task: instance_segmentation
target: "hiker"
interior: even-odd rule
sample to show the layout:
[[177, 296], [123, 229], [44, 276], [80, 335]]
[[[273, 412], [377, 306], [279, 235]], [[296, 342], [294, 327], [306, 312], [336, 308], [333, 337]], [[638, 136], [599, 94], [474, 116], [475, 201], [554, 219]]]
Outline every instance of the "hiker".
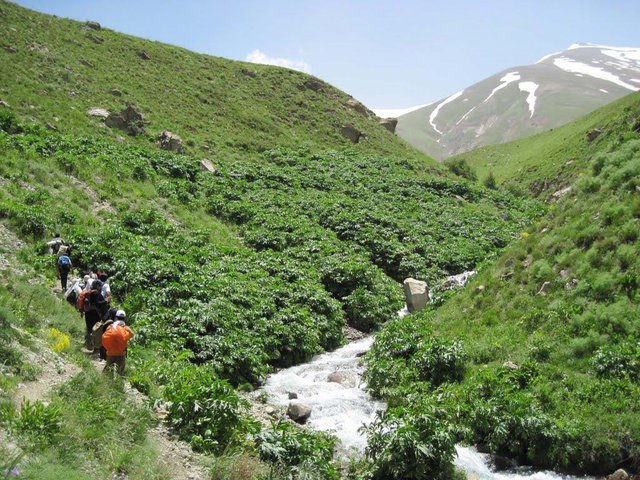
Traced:
[[72, 263], [70, 257], [66, 254], [58, 256], [56, 263], [56, 268], [58, 277], [61, 282], [61, 287], [63, 291], [67, 291], [67, 281], [69, 272], [72, 267]]
[[60, 237], [60, 233], [56, 232], [53, 239], [48, 242], [47, 243], [47, 247], [48, 246], [52, 255], [56, 255], [63, 244], [65, 244], [64, 240]]
[[118, 310], [116, 313], [116, 320], [105, 329], [102, 338], [102, 343], [106, 350], [106, 363], [103, 372], [106, 372], [109, 367], [114, 364], [117, 366], [117, 374], [124, 375], [126, 353], [129, 340], [134, 337], [134, 332], [125, 324], [126, 314], [124, 310]]
[[94, 351], [93, 336], [93, 329], [96, 324], [101, 321], [106, 314], [108, 307], [101, 294], [102, 282], [96, 279], [91, 282], [89, 290], [83, 290], [80, 295], [77, 306], [78, 310], [84, 314], [86, 327], [85, 340], [85, 347], [89, 350]]
[[98, 279], [103, 282], [101, 293], [106, 303], [110, 306], [111, 300], [111, 290], [109, 282], [109, 277], [106, 273], [99, 272], [97, 275]]
[[116, 315], [119, 310], [115, 308], [109, 308], [104, 318], [95, 324], [92, 330], [93, 350], [93, 354], [98, 353], [100, 360], [106, 360], [106, 350], [102, 343], [102, 337], [105, 331], [116, 319]]

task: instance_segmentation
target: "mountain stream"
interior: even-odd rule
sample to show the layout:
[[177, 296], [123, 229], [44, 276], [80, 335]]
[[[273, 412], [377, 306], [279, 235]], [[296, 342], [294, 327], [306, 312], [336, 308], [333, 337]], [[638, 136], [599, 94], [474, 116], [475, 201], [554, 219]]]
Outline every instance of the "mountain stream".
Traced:
[[[329, 432], [338, 436], [342, 455], [361, 455], [366, 447], [366, 437], [358, 431], [360, 427], [373, 421], [377, 410], [386, 409], [386, 403], [374, 400], [366, 393], [362, 379], [363, 367], [359, 358], [373, 345], [374, 337], [369, 336], [348, 344], [334, 351], [318, 355], [309, 362], [282, 370], [268, 377], [263, 389], [268, 395], [268, 402], [276, 406], [287, 407], [291, 401], [290, 394], [298, 395], [296, 400], [312, 408], [312, 413], [307, 423], [312, 429]], [[489, 455], [479, 453], [473, 448], [457, 445], [455, 465], [466, 472], [470, 478], [484, 480], [554, 480], [576, 478], [565, 476], [552, 472], [542, 472], [523, 469], [496, 472], [491, 469]], [[453, 283], [462, 286], [470, 276], [465, 273], [459, 276], [449, 277]], [[338, 381], [329, 381], [329, 375], [339, 372]], [[408, 314], [406, 308], [399, 312], [399, 317]]]

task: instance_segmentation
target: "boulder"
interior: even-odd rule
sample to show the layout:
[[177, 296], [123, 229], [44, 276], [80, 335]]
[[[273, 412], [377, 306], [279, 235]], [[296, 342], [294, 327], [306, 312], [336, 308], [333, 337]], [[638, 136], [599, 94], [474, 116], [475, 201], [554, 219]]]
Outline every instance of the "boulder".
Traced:
[[507, 272], [501, 275], [501, 279], [503, 280], [507, 280], [513, 277], [514, 272], [512, 271], [508, 272]]
[[210, 160], [206, 159], [202, 159], [200, 162], [200, 167], [201, 165], [202, 170], [210, 172], [211, 174], [215, 174], [216, 173], [216, 169], [215, 167]]
[[613, 473], [607, 476], [605, 480], [627, 480], [629, 479], [629, 475], [626, 471], [622, 469], [618, 469]]
[[89, 108], [86, 112], [87, 115], [90, 116], [98, 117], [106, 119], [110, 114], [108, 110], [98, 107], [91, 107], [93, 108]]
[[146, 60], [150, 60], [151, 57], [146, 52], [141, 50], [142, 51], [138, 51], [137, 54], [141, 59]]
[[277, 412], [274, 406], [269, 405], [267, 406], [266, 406], [264, 410], [265, 414], [269, 415], [270, 416], [275, 416]]
[[307, 89], [309, 89], [316, 92], [322, 91], [325, 85], [325, 83], [317, 78], [312, 77], [310, 78], [304, 82], [303, 87]]
[[513, 370], [517, 370], [521, 367], [515, 363], [511, 361], [507, 361], [503, 363], [502, 367], [506, 369]]
[[86, 27], [93, 30], [101, 30], [101, 24], [95, 21], [86, 21], [85, 23], [85, 27]]
[[360, 139], [367, 138], [365, 134], [357, 129], [351, 124], [349, 124], [342, 126], [341, 131], [342, 135], [350, 140], [354, 143], [359, 143]]
[[569, 277], [569, 270], [564, 269], [560, 271], [560, 275], [563, 280], [567, 280]]
[[570, 186], [565, 188], [564, 188], [557, 191], [553, 193], [550, 199], [551, 202], [556, 201], [572, 191], [572, 187]]
[[94, 65], [88, 60], [84, 59], [80, 59], [79, 62], [83, 65], [89, 68], [94, 68]]
[[525, 269], [529, 268], [533, 262], [533, 256], [530, 254], [528, 254], [524, 260], [523, 259], [522, 265]]
[[288, 407], [287, 414], [291, 419], [297, 423], [303, 424], [307, 421], [311, 414], [313, 410], [309, 406], [302, 403], [296, 402], [291, 402]]
[[551, 282], [547, 281], [545, 281], [537, 293], [537, 295], [546, 296], [548, 292]]
[[90, 40], [94, 43], [97, 44], [102, 44], [104, 41], [105, 40], [101, 37], [96, 35], [90, 34], [88, 34], [87, 37]]
[[115, 96], [119, 96], [118, 97], [122, 96], [122, 91], [116, 88], [114, 88], [110, 90], [110, 93]]
[[372, 111], [368, 109], [365, 105], [353, 98], [350, 98], [347, 102], [347, 106], [351, 109], [364, 116], [368, 118], [372, 118], [376, 115]]
[[0, 106], [4, 107], [5, 108], [11, 108], [9, 104], [5, 101], [4, 100], [0, 100]]
[[241, 71], [244, 75], [250, 77], [250, 78], [254, 78], [257, 76], [257, 72], [256, 71], [245, 68], [244, 67]]
[[145, 121], [143, 115], [139, 112], [131, 105], [129, 104], [126, 108], [119, 113], [110, 112], [108, 117], [105, 119], [105, 123], [108, 127], [122, 130], [133, 136], [145, 133], [144, 127], [148, 122]]
[[45, 127], [50, 130], [54, 131], [58, 131], [58, 127], [49, 122], [47, 122], [46, 124], [45, 122]]
[[398, 122], [399, 121], [395, 118], [386, 118], [380, 120], [379, 123], [382, 126], [390, 132], [394, 134], [396, 129]]
[[485, 285], [480, 285], [475, 288], [475, 293], [478, 294], [479, 294], [484, 292], [486, 288]]
[[294, 392], [288, 392], [288, 399], [292, 400], [293, 399], [298, 399], [298, 394]]
[[578, 280], [574, 278], [571, 281], [566, 283], [566, 289], [571, 290], [575, 288], [578, 284]]
[[410, 312], [418, 311], [424, 308], [429, 302], [429, 291], [426, 282], [417, 280], [412, 278], [408, 278], [404, 280], [403, 285], [407, 307]]
[[365, 337], [366, 333], [349, 326], [344, 327], [344, 335], [346, 339], [350, 342], [358, 340]]
[[598, 128], [597, 128], [590, 131], [586, 134], [587, 140], [590, 142], [596, 139], [602, 132], [602, 130]]
[[170, 151], [178, 153], [182, 152], [183, 146], [181, 137], [165, 129], [157, 138], [160, 148]]
[[335, 371], [327, 376], [327, 381], [331, 383], [337, 383], [346, 387], [355, 387], [356, 383], [356, 379], [355, 376], [347, 372]]
[[518, 466], [516, 462], [510, 458], [499, 455], [491, 455], [491, 463], [496, 471], [501, 471], [514, 469]]

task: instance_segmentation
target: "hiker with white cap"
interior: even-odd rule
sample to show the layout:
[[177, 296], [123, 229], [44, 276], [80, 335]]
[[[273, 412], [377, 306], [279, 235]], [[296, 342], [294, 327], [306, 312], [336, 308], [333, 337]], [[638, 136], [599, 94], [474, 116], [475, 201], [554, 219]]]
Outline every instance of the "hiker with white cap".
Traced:
[[134, 337], [134, 332], [126, 324], [126, 314], [124, 310], [117, 310], [115, 317], [115, 321], [111, 324], [105, 327], [102, 337], [102, 344], [106, 350], [106, 363], [103, 372], [106, 372], [109, 367], [114, 364], [117, 366], [117, 374], [124, 375], [126, 353], [129, 340]]

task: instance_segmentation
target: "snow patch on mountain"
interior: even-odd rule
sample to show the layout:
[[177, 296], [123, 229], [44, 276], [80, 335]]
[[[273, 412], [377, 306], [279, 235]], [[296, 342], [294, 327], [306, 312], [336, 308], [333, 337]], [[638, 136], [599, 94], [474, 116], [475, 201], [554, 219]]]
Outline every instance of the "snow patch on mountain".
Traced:
[[498, 91], [504, 88], [509, 85], [509, 84], [518, 80], [521, 78], [518, 72], [509, 72], [499, 80], [504, 83], [502, 83], [493, 89], [492, 91], [482, 103], [485, 103]]
[[640, 49], [631, 49], [622, 51], [618, 50], [612, 50], [602, 49], [601, 53], [607, 56], [618, 60], [617, 65], [629, 69], [640, 72]]
[[529, 106], [530, 118], [532, 118], [535, 111], [535, 107], [536, 99], [535, 93], [539, 86], [539, 85], [534, 82], [528, 81], [520, 82], [518, 86], [520, 91], [523, 91], [528, 93], [526, 100]]
[[614, 83], [627, 89], [634, 91], [640, 90], [640, 88], [636, 87], [625, 82], [612, 73], [607, 71], [602, 68], [593, 66], [564, 57], [554, 59], [553, 63], [555, 66], [570, 73], [583, 74], [596, 78]]
[[383, 118], [397, 118], [401, 116], [422, 108], [426, 107], [432, 104], [433, 102], [425, 104], [404, 108], [387, 109], [379, 108], [370, 108], [378, 117]]
[[429, 122], [433, 129], [442, 136], [442, 132], [436, 126], [434, 122], [441, 108], [445, 105], [453, 101], [459, 97], [463, 94], [464, 90], [462, 90], [452, 95], [439, 104], [431, 113], [429, 118]]
[[603, 89], [599, 89], [599, 91], [600, 91], [607, 94], [609, 93], [607, 90]]
[[477, 105], [473, 107], [462, 116], [456, 123], [456, 125], [458, 125], [463, 121], [474, 111], [477, 106]]

